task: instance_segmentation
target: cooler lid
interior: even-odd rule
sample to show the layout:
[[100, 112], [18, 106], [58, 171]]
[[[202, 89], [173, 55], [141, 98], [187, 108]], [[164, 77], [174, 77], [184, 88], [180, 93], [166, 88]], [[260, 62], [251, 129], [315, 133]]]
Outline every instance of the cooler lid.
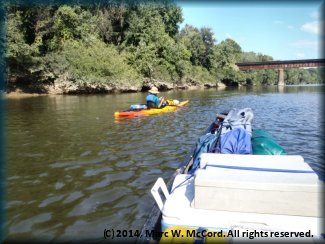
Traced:
[[211, 166], [219, 165], [236, 166], [248, 167], [261, 168], [282, 169], [295, 170], [301, 170], [312, 171], [309, 165], [305, 163], [303, 157], [299, 155], [250, 155], [228, 154], [205, 153], [201, 153], [200, 168], [205, 168]]
[[246, 155], [224, 154], [203, 153], [201, 157], [201, 167], [204, 165], [205, 169], [198, 169], [195, 178], [195, 185], [214, 187], [263, 190], [288, 191], [296, 191], [319, 192], [320, 190], [318, 186], [321, 185], [317, 175], [307, 163], [305, 163], [303, 157], [296, 155]]
[[289, 173], [277, 172], [257, 171], [243, 170], [229, 169], [207, 168], [207, 170], [199, 169], [196, 171], [195, 180], [195, 186], [211, 187], [244, 189], [272, 191], [285, 191], [308, 192], [321, 192], [321, 185], [316, 174], [312, 173]]

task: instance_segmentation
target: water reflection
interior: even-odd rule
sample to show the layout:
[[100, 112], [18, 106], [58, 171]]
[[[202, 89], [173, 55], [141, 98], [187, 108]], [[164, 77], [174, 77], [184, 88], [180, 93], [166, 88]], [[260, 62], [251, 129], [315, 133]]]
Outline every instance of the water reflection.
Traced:
[[324, 119], [321, 113], [323, 88], [319, 87], [286, 87], [281, 91], [275, 86], [261, 88], [247, 87], [201, 90], [163, 92], [162, 95], [171, 99], [190, 100], [188, 106], [175, 112], [130, 119], [116, 120], [113, 113], [127, 108], [132, 104], [145, 101], [146, 93], [111, 95], [66, 96], [47, 96], [7, 100], [6, 132], [7, 144], [7, 205], [6, 203], [8, 239], [43, 237], [50, 240], [83, 238], [101, 241], [103, 228], [139, 229], [145, 221], [154, 202], [148, 191], [158, 176], [167, 180], [192, 148], [200, 135], [214, 118], [217, 112], [234, 108], [251, 107], [255, 114], [253, 127], [268, 130], [290, 154], [300, 154], [320, 173], [324, 168], [322, 151]]

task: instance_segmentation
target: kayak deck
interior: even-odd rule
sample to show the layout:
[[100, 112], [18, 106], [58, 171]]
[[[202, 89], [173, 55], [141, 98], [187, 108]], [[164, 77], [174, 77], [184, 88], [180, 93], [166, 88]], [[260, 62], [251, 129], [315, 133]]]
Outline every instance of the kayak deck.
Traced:
[[129, 118], [141, 116], [155, 115], [156, 114], [170, 112], [176, 111], [178, 109], [188, 104], [189, 101], [188, 100], [180, 102], [178, 105], [174, 106], [176, 105], [170, 106], [172, 105], [166, 105], [165, 107], [161, 108], [142, 109], [140, 110], [129, 110], [117, 112], [114, 113], [115, 118], [116, 117], [129, 117]]

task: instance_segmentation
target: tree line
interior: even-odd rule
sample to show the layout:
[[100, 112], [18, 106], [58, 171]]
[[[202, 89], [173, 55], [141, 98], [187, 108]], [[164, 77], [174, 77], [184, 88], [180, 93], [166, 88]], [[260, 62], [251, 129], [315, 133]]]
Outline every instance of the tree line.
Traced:
[[[240, 71], [234, 63], [239, 62], [272, 61], [273, 57], [258, 53], [242, 51], [240, 45], [230, 38], [218, 43], [209, 27], [197, 28], [188, 24], [182, 29], [178, 26], [183, 22], [182, 9], [172, 2], [163, 2], [118, 4], [101, 2], [91, 5], [54, 5], [18, 6], [10, 5], [6, 7], [6, 56], [8, 87], [22, 86], [27, 85], [39, 89], [49, 86], [74, 86], [78, 89], [92, 87], [96, 90], [140, 90], [147, 82], [158, 81], [171, 86], [198, 85], [269, 85], [277, 83], [277, 70]], [[290, 84], [313, 83], [323, 83], [319, 69], [286, 69], [285, 74], [285, 83]]]

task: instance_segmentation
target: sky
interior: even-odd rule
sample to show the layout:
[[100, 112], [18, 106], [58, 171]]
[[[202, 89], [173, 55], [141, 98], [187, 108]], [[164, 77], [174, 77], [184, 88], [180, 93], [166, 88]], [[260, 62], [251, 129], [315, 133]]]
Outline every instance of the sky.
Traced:
[[321, 46], [324, 42], [324, 33], [321, 29], [321, 25], [324, 31], [323, 17], [321, 14], [323, 1], [298, 1], [294, 3], [285, 2], [263, 3], [263, 1], [258, 2], [236, 1], [236, 5], [230, 1], [199, 3], [199, 1], [189, 2], [179, 2], [178, 4], [182, 9], [184, 22], [179, 26], [183, 28], [186, 23], [198, 28], [207, 27], [211, 29], [218, 44], [223, 40], [230, 38], [237, 42], [245, 52], [251, 51], [272, 56], [274, 60], [285, 60], [312, 59], [323, 58]]

